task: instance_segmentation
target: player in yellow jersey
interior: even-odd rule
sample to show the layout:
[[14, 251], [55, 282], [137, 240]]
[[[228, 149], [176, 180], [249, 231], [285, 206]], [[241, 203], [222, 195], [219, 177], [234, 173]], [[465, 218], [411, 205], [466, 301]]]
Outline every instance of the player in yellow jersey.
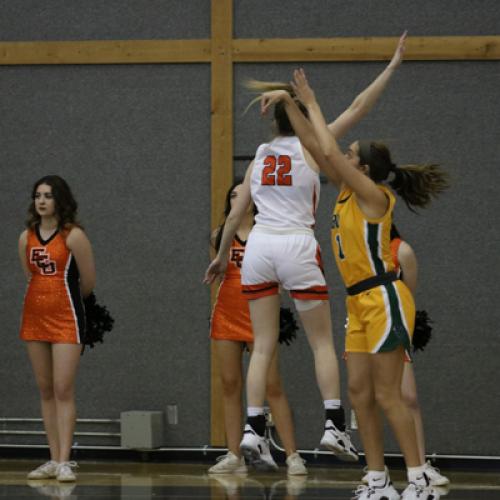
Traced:
[[[445, 487], [449, 484], [449, 479], [440, 473], [439, 469], [433, 467], [430, 461], [426, 461], [423, 421], [417, 393], [416, 379], [411, 358], [407, 356], [405, 360], [401, 387], [403, 399], [407, 405], [413, 417], [415, 425], [419, 455], [422, 463], [426, 462], [426, 468], [425, 472], [429, 479], [432, 486]], [[391, 228], [391, 253], [399, 278], [408, 286], [414, 297], [416, 292], [418, 268], [417, 258], [413, 249], [408, 242], [402, 239], [394, 223]], [[426, 345], [430, 337], [429, 320], [426, 311], [418, 311], [415, 320], [415, 329], [412, 341], [413, 352], [422, 348]], [[363, 483], [368, 483], [368, 473], [363, 476]]]
[[294, 72], [293, 90], [296, 96], [307, 109], [310, 121], [304, 118], [291, 95], [285, 92], [272, 92], [262, 97], [262, 110], [279, 100], [283, 102], [298, 136], [307, 149], [314, 150], [317, 144], [330, 167], [326, 174], [341, 187], [334, 211], [332, 227], [332, 242], [337, 264], [348, 293], [347, 303], [348, 321], [346, 344], [350, 399], [357, 415], [368, 466], [368, 486], [360, 486], [356, 492], [357, 499], [399, 499], [399, 495], [392, 485], [384, 465], [382, 426], [379, 407], [383, 410], [396, 436], [407, 465], [409, 484], [401, 497], [407, 500], [439, 498], [439, 494], [431, 487], [418, 451], [415, 427], [411, 414], [401, 396], [401, 384], [405, 354], [410, 345], [415, 313], [414, 303], [411, 292], [397, 276], [390, 249], [390, 231], [395, 198], [388, 186], [382, 184], [391, 174], [395, 178], [389, 184], [409, 207], [426, 207], [432, 198], [447, 188], [446, 174], [436, 165], [398, 167], [392, 162], [389, 151], [384, 145], [368, 141], [358, 141], [352, 144], [345, 155], [340, 151], [334, 136], [328, 129], [320, 108], [302, 70]]

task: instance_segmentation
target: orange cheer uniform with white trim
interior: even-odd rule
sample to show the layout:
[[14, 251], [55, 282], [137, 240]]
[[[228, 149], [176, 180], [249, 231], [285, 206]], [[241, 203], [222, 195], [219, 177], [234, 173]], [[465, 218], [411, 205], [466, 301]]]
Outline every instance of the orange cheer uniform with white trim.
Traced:
[[20, 335], [21, 339], [27, 341], [39, 341], [53, 343], [59, 343], [80, 344], [85, 328], [85, 321], [84, 308], [79, 283], [79, 271], [74, 257], [66, 245], [66, 240], [69, 230], [57, 231], [47, 240], [43, 240], [40, 234], [38, 225], [33, 229], [28, 229], [27, 236], [26, 256], [31, 274], [25, 297]]
[[244, 255], [246, 242], [243, 241], [236, 235], [230, 248], [229, 260], [226, 272], [223, 280], [219, 288], [211, 319], [211, 328], [210, 337], [215, 340], [227, 340], [243, 342], [253, 342], [253, 334], [247, 298], [243, 295], [241, 281], [241, 268]]

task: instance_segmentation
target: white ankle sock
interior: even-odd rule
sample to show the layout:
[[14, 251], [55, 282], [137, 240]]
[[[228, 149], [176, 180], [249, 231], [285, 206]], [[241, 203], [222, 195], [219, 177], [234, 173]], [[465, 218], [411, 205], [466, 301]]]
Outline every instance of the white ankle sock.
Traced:
[[325, 410], [332, 409], [339, 409], [341, 406], [341, 400], [339, 399], [332, 399], [330, 400], [324, 400], [324, 406]]
[[264, 415], [264, 408], [262, 407], [249, 407], [251, 406], [247, 407], [247, 416], [249, 417], [253, 417], [261, 415]]

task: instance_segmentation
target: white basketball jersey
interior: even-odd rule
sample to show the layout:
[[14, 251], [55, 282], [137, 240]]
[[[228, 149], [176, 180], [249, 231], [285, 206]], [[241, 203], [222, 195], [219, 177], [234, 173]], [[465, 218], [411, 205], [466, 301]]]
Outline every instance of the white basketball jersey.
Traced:
[[251, 192], [252, 198], [258, 210], [255, 220], [257, 224], [279, 228], [314, 227], [316, 210], [319, 201], [320, 187], [319, 175], [306, 162], [301, 143], [296, 136], [279, 136], [269, 143], [260, 145], [256, 153], [251, 179]]

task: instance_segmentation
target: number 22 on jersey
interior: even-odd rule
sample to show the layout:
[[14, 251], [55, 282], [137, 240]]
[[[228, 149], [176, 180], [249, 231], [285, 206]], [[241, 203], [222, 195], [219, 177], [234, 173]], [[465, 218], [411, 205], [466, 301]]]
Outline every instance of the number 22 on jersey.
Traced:
[[261, 185], [265, 185], [292, 186], [292, 178], [291, 169], [292, 165], [290, 156], [286, 155], [281, 155], [277, 156], [269, 155], [263, 160], [264, 167], [262, 171]]

